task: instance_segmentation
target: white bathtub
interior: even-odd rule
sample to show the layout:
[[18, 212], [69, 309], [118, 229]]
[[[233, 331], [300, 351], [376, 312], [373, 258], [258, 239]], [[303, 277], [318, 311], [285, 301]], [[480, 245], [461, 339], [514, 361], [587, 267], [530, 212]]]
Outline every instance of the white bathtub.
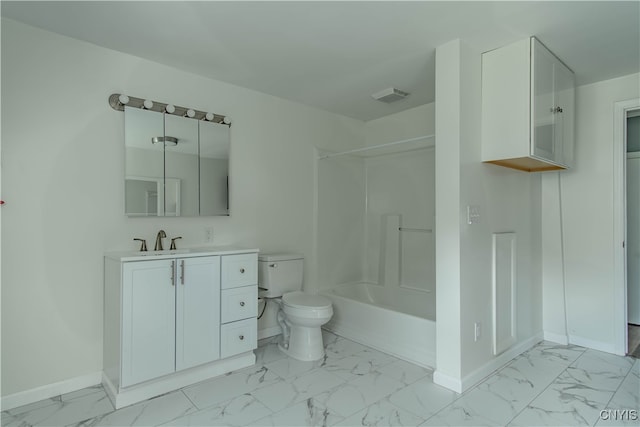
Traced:
[[333, 301], [334, 314], [330, 322], [326, 324], [325, 328], [337, 334], [422, 366], [435, 367], [436, 328], [435, 317], [435, 297], [431, 294], [404, 288], [386, 288], [372, 283], [352, 283], [338, 286], [322, 293]]

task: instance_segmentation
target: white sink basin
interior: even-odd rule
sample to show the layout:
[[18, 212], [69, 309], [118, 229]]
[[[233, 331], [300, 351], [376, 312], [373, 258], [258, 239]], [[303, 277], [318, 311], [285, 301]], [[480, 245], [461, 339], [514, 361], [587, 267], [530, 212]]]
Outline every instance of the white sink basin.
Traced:
[[191, 249], [175, 249], [173, 250], [151, 251], [140, 252], [136, 252], [135, 255], [138, 256], [152, 256], [169, 255], [180, 254], [189, 253]]

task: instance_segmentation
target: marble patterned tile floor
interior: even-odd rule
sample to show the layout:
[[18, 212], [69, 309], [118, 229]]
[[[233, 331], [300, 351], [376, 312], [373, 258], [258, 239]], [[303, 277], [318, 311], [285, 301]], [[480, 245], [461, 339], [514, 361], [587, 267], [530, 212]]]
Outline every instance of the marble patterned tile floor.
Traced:
[[587, 425], [591, 426], [640, 425], [637, 417], [640, 406], [640, 359], [622, 357], [574, 346], [564, 346], [543, 342], [514, 359], [473, 388], [460, 395], [433, 384], [431, 371], [325, 331], [326, 356], [317, 362], [302, 362], [288, 358], [278, 350], [275, 339], [263, 340], [256, 352], [257, 362], [254, 366], [203, 382], [115, 411], [100, 385], [2, 412], [2, 426], [8, 426], [264, 426], [457, 426], [465, 425], [534, 426]]

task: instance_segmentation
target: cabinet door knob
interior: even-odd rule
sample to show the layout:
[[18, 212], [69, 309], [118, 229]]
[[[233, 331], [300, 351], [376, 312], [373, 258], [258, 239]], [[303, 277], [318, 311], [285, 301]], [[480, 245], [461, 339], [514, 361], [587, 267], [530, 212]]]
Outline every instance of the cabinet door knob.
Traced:
[[245, 302], [243, 301], [242, 301], [239, 303], [241, 307], [244, 307], [245, 306]]
[[239, 338], [240, 340], [244, 340], [244, 335], [240, 335]]
[[240, 268], [240, 273], [243, 274], [245, 273], [245, 269], [244, 268]]

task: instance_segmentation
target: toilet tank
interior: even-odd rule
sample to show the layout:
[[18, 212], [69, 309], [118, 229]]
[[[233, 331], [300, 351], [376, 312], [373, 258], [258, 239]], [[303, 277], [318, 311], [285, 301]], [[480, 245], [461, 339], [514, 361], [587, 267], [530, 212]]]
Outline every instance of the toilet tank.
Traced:
[[288, 292], [298, 291], [302, 289], [303, 273], [303, 256], [299, 254], [290, 254], [281, 253], [277, 254], [260, 254], [258, 260], [258, 286], [260, 289], [260, 296], [269, 298], [274, 297], [279, 297]]

